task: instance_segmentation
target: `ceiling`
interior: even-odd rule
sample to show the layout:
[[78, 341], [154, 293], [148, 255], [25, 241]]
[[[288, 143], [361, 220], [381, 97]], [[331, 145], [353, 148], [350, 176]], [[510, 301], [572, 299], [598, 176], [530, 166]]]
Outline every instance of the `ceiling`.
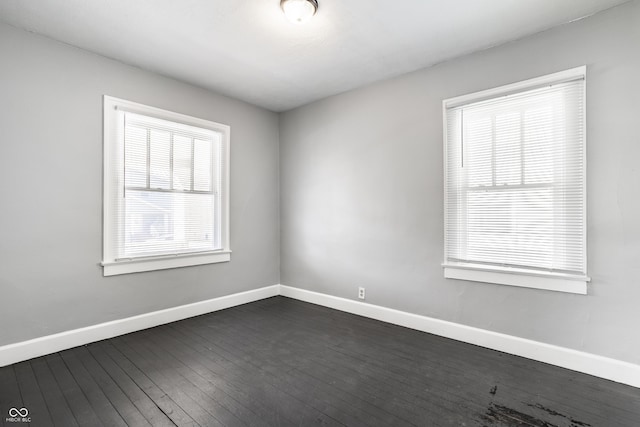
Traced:
[[277, 0], [3, 0], [0, 4], [0, 21], [148, 70], [184, 81], [276, 111], [283, 111], [373, 82], [419, 69], [459, 56], [503, 43], [581, 18], [629, 0], [319, 0], [319, 13], [305, 25], [296, 25], [285, 20]]

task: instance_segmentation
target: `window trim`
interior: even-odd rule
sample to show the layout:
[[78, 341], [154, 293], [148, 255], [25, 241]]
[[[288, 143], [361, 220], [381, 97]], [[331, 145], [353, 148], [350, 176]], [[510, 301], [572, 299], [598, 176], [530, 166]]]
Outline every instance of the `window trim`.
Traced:
[[590, 279], [587, 277], [567, 274], [542, 272], [538, 273], [531, 270], [511, 268], [488, 267], [471, 264], [465, 264], [443, 263], [444, 273], [445, 278], [497, 284], [563, 292], [587, 295], [587, 283]]
[[[587, 295], [587, 284], [591, 279], [586, 275], [577, 275], [506, 267], [488, 266], [479, 264], [447, 262], [445, 249], [443, 266], [444, 278], [539, 289]], [[535, 78], [469, 94], [442, 100], [443, 134], [444, 201], [444, 248], [448, 247], [447, 243], [448, 217], [447, 213], [448, 201], [448, 157], [447, 109], [509, 95], [546, 86], [580, 79], [584, 79], [583, 92], [583, 98], [585, 104], [583, 126], [583, 134], [586, 142], [586, 102], [586, 65]], [[583, 256], [585, 263], [585, 271], [587, 271], [587, 214], [586, 210], [587, 202], [586, 179], [587, 160], [586, 147], [583, 151], [584, 173], [583, 188], [584, 200], [583, 219], [585, 226], [583, 233], [585, 241]]]
[[[103, 238], [103, 259], [101, 263], [104, 276], [108, 276], [215, 263], [231, 261], [230, 237], [230, 206], [229, 202], [230, 174], [230, 126], [113, 97], [104, 95], [103, 100]], [[112, 238], [117, 230], [116, 206], [111, 195], [117, 190], [118, 176], [122, 171], [115, 169], [120, 166], [113, 162], [120, 155], [117, 150], [121, 147], [118, 140], [117, 114], [119, 110], [211, 130], [220, 133], [223, 151], [221, 178], [221, 198], [222, 202], [220, 224], [221, 235], [220, 237], [221, 249], [213, 251], [122, 259], [116, 260], [115, 243]]]

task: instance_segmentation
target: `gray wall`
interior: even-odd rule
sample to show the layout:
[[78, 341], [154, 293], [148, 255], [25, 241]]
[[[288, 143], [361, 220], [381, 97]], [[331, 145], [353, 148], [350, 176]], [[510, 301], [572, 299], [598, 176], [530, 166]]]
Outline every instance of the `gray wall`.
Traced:
[[[292, 110], [281, 116], [281, 270], [283, 284], [356, 300], [357, 286], [366, 286], [367, 302], [423, 315], [629, 361], [640, 364], [640, 342], [637, 338], [640, 319], [640, 144], [637, 124], [640, 120], [640, 4], [634, 2], [540, 34]], [[593, 279], [587, 296], [443, 279], [443, 195], [442, 100], [582, 65], [588, 65], [588, 223], [589, 273]]]
[[[150, 73], [41, 37], [0, 24], [0, 135], [0, 346], [49, 334], [279, 283], [278, 116], [274, 113], [182, 83]], [[232, 261], [226, 263], [104, 278], [99, 264], [102, 253], [102, 98], [105, 94], [231, 125], [231, 227]]]

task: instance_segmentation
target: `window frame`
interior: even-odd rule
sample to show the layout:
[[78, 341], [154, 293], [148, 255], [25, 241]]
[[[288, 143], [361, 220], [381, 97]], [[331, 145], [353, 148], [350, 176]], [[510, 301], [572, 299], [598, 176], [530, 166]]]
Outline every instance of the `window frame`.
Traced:
[[[103, 100], [103, 244], [103, 275], [108, 276], [224, 262], [231, 260], [229, 213], [230, 163], [230, 126], [126, 100], [104, 95]], [[128, 259], [117, 259], [116, 251], [118, 227], [117, 212], [118, 204], [113, 195], [119, 191], [118, 186], [123, 185], [124, 165], [121, 161], [124, 157], [124, 145], [120, 140], [121, 136], [118, 121], [118, 111], [123, 111], [214, 131], [220, 134], [222, 152], [220, 178], [221, 201], [220, 216], [220, 243], [221, 249], [202, 252], [139, 257]]]
[[445, 278], [522, 287], [564, 292], [587, 295], [587, 283], [591, 280], [586, 274], [580, 275], [522, 268], [508, 267], [502, 267], [464, 262], [449, 262], [447, 253], [448, 243], [447, 231], [449, 227], [448, 220], [448, 128], [447, 113], [449, 109], [469, 104], [493, 99], [539, 88], [544, 86], [582, 79], [584, 83], [582, 87], [584, 104], [583, 113], [583, 178], [583, 231], [584, 247], [582, 256], [584, 260], [585, 272], [587, 271], [587, 204], [586, 171], [587, 167], [586, 148], [586, 65], [531, 79], [490, 89], [443, 100], [442, 104], [443, 120], [444, 206], [444, 260], [442, 264]]

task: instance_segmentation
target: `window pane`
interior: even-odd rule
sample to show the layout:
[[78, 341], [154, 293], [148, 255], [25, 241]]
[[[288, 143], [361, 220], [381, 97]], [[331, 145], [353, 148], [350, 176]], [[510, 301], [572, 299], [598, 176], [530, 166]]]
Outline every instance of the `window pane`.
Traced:
[[[554, 157], [562, 154], [554, 148], [554, 142], [556, 130], [553, 124], [553, 109], [549, 106], [543, 106], [527, 110], [524, 115], [524, 131], [525, 139], [524, 143], [525, 169], [524, 179], [526, 184], [545, 183], [551, 183], [553, 180]], [[563, 159], [558, 159], [561, 163]]]
[[150, 132], [150, 188], [169, 189], [170, 187], [170, 132], [160, 131], [152, 129]]
[[173, 158], [173, 188], [180, 190], [191, 190], [192, 155], [192, 140], [193, 139], [178, 135], [174, 135]]
[[131, 187], [147, 187], [147, 130], [143, 128], [135, 126], [125, 126], [125, 185]]
[[486, 116], [485, 117], [465, 119], [464, 126], [464, 149], [466, 154], [465, 161], [465, 165], [468, 183], [469, 186], [488, 186], [492, 185], [492, 126], [490, 117]]
[[191, 252], [216, 249], [214, 222], [214, 199], [211, 195], [130, 190], [126, 192], [124, 218], [125, 224], [124, 251], [126, 256], [138, 256], [146, 254], [154, 254]]
[[497, 114], [495, 118], [495, 185], [521, 185], [521, 115], [519, 111]]
[[553, 196], [552, 188], [529, 189], [494, 191], [469, 191], [467, 199], [467, 258], [471, 261], [510, 265], [531, 266], [541, 268], [552, 268], [554, 251]]
[[194, 190], [201, 191], [211, 191], [211, 181], [213, 164], [212, 157], [212, 142], [210, 141], [196, 140], [194, 142]]

